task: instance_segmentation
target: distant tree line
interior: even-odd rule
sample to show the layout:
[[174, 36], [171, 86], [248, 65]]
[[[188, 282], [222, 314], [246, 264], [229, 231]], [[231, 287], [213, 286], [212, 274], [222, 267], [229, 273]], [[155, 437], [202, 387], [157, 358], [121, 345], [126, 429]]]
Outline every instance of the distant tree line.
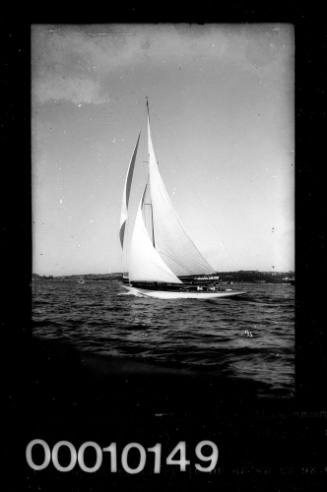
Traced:
[[[221, 272], [216, 272], [219, 276], [220, 281], [227, 282], [260, 282], [279, 283], [277, 282], [294, 283], [294, 272], [273, 272], [251, 271], [247, 271], [239, 270], [241, 271]], [[44, 276], [36, 274], [33, 274], [33, 280], [67, 280], [65, 281], [74, 280], [78, 281], [97, 280], [117, 280], [122, 279], [122, 273], [110, 273], [106, 274], [89, 274], [79, 275], [57, 276], [47, 275], [49, 276]]]
[[248, 282], [294, 282], [294, 272], [273, 272], [251, 271], [244, 271], [240, 271], [232, 272], [218, 272], [221, 281], [225, 281]]

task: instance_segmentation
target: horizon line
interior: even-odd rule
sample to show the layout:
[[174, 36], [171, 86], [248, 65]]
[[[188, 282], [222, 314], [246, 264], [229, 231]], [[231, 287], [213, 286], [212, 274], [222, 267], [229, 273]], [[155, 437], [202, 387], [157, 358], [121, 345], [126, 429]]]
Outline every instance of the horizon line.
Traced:
[[[115, 272], [94, 273], [88, 272], [90, 273], [71, 273], [63, 274], [43, 273], [32, 272], [32, 275], [45, 276], [61, 277], [68, 276], [72, 276], [95, 275], [122, 275], [126, 272], [114, 271]], [[243, 269], [239, 269], [237, 270], [233, 270], [217, 271], [212, 275], [216, 274], [231, 273], [248, 272], [269, 273], [273, 274], [274, 273], [291, 273], [295, 274], [295, 269], [285, 270], [263, 270]], [[194, 275], [199, 276], [200, 275]]]

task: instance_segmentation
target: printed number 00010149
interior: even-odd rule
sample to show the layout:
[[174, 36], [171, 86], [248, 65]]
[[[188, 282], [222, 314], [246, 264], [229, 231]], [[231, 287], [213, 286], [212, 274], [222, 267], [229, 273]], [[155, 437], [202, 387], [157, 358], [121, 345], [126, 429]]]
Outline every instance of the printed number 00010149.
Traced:
[[[151, 447], [147, 448], [136, 442], [128, 443], [122, 450], [118, 461], [117, 442], [112, 442], [108, 447], [102, 447], [94, 441], [84, 442], [77, 450], [71, 442], [63, 440], [56, 443], [51, 450], [46, 441], [39, 439], [34, 439], [27, 444], [25, 455], [28, 466], [34, 470], [38, 471], [46, 469], [51, 463], [55, 469], [61, 472], [70, 472], [77, 466], [86, 473], [95, 473], [102, 467], [105, 453], [109, 455], [109, 469], [111, 473], [117, 473], [119, 465], [127, 474], [137, 474], [142, 472], [146, 465], [148, 455], [152, 453], [151, 466], [155, 474], [161, 473], [163, 464], [170, 466], [178, 466], [180, 472], [185, 472], [188, 466], [191, 466], [191, 461], [187, 459], [186, 442], [181, 440], [164, 459], [160, 442]], [[200, 472], [212, 472], [217, 465], [219, 452], [216, 444], [209, 440], [202, 440], [196, 444], [194, 451], [195, 455], [194, 468]], [[85, 460], [85, 453], [94, 454], [92, 459]]]

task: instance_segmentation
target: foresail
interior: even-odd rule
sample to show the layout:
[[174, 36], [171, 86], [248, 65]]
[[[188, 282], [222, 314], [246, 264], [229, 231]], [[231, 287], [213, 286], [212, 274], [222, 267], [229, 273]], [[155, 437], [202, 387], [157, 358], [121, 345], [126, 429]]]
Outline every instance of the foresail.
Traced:
[[153, 246], [145, 226], [142, 213], [142, 205], [143, 199], [142, 197], [136, 216], [131, 242], [129, 254], [129, 280], [132, 281], [157, 282], [174, 283], [182, 283], [165, 263], [159, 254]]
[[123, 195], [122, 201], [120, 221], [120, 229], [119, 233], [120, 241], [122, 249], [123, 249], [124, 243], [125, 232], [128, 215], [128, 206], [130, 194], [133, 175], [136, 158], [138, 146], [140, 138], [140, 133], [139, 133], [137, 141], [128, 169], [125, 180]]
[[186, 232], [173, 206], [160, 174], [152, 142], [149, 118], [148, 116], [147, 126], [148, 136], [149, 169], [151, 196], [153, 208], [154, 227], [156, 242], [156, 248], [162, 258], [169, 267], [177, 276], [207, 274], [211, 274], [215, 272], [213, 268], [202, 255]]

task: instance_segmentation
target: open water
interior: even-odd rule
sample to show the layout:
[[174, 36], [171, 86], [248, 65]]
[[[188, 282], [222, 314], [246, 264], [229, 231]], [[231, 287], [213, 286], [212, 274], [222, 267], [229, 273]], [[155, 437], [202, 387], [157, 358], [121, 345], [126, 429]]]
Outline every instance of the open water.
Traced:
[[37, 280], [33, 284], [33, 315], [34, 335], [41, 338], [52, 339], [68, 342], [80, 350], [108, 356], [122, 357], [176, 368], [183, 367], [214, 373], [222, 377], [244, 378], [259, 383], [265, 383], [265, 397], [289, 397], [294, 395], [295, 332], [294, 327], [294, 285], [278, 283], [267, 284], [251, 283], [233, 284], [233, 289], [247, 291], [246, 295], [238, 298], [203, 300], [186, 299], [182, 300], [161, 300], [135, 296], [128, 293], [117, 280], [86, 280], [83, 285], [74, 278], [68, 279]]

